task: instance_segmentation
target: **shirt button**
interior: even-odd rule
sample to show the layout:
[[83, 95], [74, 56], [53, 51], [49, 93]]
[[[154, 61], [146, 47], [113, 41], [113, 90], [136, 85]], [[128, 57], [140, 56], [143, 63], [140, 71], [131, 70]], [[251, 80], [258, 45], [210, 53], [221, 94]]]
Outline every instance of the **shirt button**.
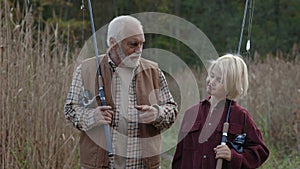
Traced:
[[206, 156], [205, 154], [203, 157], [204, 159], [208, 157]]

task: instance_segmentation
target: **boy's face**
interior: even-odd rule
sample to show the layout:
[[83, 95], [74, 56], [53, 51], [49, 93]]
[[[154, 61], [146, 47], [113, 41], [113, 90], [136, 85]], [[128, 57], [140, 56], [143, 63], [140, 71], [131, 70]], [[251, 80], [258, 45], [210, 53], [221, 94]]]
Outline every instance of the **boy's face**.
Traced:
[[225, 99], [226, 97], [226, 93], [224, 87], [223, 81], [222, 78], [222, 74], [219, 68], [215, 67], [213, 67], [209, 73], [208, 71], [208, 75], [206, 81], [206, 89], [209, 95], [216, 97], [218, 99]]

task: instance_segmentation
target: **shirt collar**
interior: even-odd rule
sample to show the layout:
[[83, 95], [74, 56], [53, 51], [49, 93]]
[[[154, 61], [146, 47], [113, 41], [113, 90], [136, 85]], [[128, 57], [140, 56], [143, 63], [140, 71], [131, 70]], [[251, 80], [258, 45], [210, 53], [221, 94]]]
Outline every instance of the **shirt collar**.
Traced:
[[[216, 106], [216, 108], [220, 108], [224, 106], [224, 102], [226, 101], [225, 106], [227, 107], [230, 100], [230, 99], [227, 98], [219, 102]], [[210, 101], [209, 101], [211, 97], [212, 96], [207, 96], [204, 100], [204, 102], [208, 103], [209, 105], [210, 103]], [[232, 99], [232, 106], [235, 102], [234, 99], [233, 101]]]
[[108, 62], [110, 66], [113, 71], [114, 73], [115, 71], [117, 66], [116, 65], [112, 60], [110, 57], [109, 52], [110, 49], [109, 49], [106, 51], [106, 55], [108, 59]]

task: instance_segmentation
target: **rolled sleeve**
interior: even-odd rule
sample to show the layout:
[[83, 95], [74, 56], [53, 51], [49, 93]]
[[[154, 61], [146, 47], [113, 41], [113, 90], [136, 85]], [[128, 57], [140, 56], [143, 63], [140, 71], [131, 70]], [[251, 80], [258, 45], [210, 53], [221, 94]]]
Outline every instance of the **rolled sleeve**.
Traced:
[[158, 105], [152, 105], [158, 109], [158, 115], [156, 119], [153, 123], [153, 125], [157, 128], [161, 130], [169, 128], [174, 122], [176, 119], [178, 113], [177, 106], [177, 105], [172, 96], [169, 90], [167, 82], [163, 73], [161, 72], [163, 71], [159, 71], [160, 83], [160, 88], [159, 101]]
[[244, 144], [244, 149], [243, 153], [239, 154], [235, 150], [231, 149], [232, 155], [232, 160], [227, 164], [231, 167], [228, 168], [243, 168], [248, 169], [253, 168], [257, 168], [263, 164], [265, 162], [269, 155], [269, 151], [264, 142], [260, 131], [251, 117], [247, 111], [243, 111], [246, 116], [246, 127], [245, 131], [247, 131], [247, 134], [246, 141]]
[[90, 129], [95, 126], [96, 122], [94, 116], [95, 112], [94, 109], [85, 108], [79, 104], [79, 97], [80, 93], [84, 91], [83, 82], [81, 76], [81, 65], [79, 65], [76, 69], [73, 75], [72, 82], [67, 97], [66, 102], [64, 106], [65, 118], [73, 124], [73, 126], [79, 130], [86, 131]]

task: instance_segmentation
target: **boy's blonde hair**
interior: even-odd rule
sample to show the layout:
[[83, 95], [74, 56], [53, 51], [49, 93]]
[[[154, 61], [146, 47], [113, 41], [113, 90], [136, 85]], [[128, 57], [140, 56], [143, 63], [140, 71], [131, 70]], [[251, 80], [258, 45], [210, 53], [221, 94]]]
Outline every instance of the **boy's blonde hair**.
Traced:
[[248, 71], [246, 63], [244, 62], [242, 58], [236, 55], [231, 54], [227, 54], [221, 57], [220, 57], [216, 60], [212, 61], [207, 73], [210, 73], [213, 68], [219, 68], [222, 74], [221, 76], [224, 87], [225, 90], [227, 94], [227, 98], [231, 99], [235, 99], [239, 97], [240, 96], [244, 96], [247, 94], [248, 86]]

